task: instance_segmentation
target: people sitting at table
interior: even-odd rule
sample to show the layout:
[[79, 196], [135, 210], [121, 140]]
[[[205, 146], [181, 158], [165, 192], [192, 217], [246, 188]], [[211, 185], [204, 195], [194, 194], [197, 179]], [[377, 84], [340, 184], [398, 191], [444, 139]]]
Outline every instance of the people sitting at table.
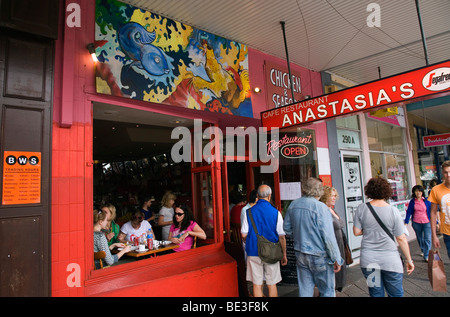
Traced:
[[104, 205], [99, 208], [106, 213], [107, 217], [107, 225], [105, 230], [104, 230], [108, 242], [108, 246], [118, 242], [118, 237], [120, 230], [120, 229], [119, 225], [115, 223], [116, 214], [116, 210], [115, 206], [110, 203], [108, 203]]
[[155, 218], [155, 216], [151, 210], [150, 211], [150, 206], [151, 206], [153, 201], [155, 201], [155, 198], [153, 197], [145, 197], [143, 201], [142, 200], [141, 210], [144, 214], [144, 219], [148, 221], [152, 225]]
[[168, 240], [175, 244], [180, 246], [172, 251], [178, 252], [187, 250], [192, 248], [194, 240], [194, 237], [205, 240], [206, 239], [206, 235], [203, 229], [195, 222], [191, 211], [189, 207], [185, 204], [180, 204], [175, 207], [175, 212], [173, 218], [173, 223], [170, 228]]
[[120, 229], [120, 233], [118, 239], [121, 243], [132, 242], [135, 237], [139, 238], [144, 232], [146, 236], [149, 229], [151, 230], [154, 237], [154, 233], [150, 224], [147, 220], [144, 220], [144, 214], [140, 210], [136, 210], [132, 215], [131, 220], [125, 223]]
[[162, 229], [162, 240], [168, 240], [169, 232], [170, 228], [173, 223], [174, 210], [173, 207], [176, 197], [171, 191], [167, 191], [163, 196], [161, 200], [161, 208], [159, 212], [158, 224]]
[[[105, 259], [104, 259], [107, 265], [112, 265], [117, 262], [123, 255], [131, 250], [131, 246], [126, 246], [122, 243], [114, 243], [109, 246], [106, 236], [102, 230], [106, 229], [108, 222], [106, 212], [102, 211], [94, 210], [94, 218], [93, 216], [94, 224], [94, 252], [104, 251], [106, 255]], [[122, 247], [123, 249], [116, 254], [111, 254], [111, 250], [116, 247]], [[100, 267], [98, 260], [95, 261], [96, 268]]]

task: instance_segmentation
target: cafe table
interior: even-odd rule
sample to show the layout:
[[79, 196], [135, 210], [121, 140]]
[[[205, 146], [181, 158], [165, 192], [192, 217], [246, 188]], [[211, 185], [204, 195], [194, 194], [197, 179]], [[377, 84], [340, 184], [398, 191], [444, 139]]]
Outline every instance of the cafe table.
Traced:
[[148, 255], [153, 256], [151, 255], [156, 256], [157, 254], [158, 253], [178, 248], [180, 246], [171, 242], [170, 244], [158, 247], [158, 248], [145, 251], [139, 251], [138, 249], [125, 253], [126, 257], [127, 256], [133, 257], [137, 259]]

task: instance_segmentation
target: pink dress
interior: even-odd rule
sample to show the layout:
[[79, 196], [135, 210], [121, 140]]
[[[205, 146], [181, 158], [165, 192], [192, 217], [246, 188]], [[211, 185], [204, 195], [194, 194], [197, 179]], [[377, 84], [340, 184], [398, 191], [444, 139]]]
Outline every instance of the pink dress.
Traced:
[[[179, 238], [185, 233], [188, 231], [193, 231], [193, 229], [197, 223], [191, 220], [191, 224], [187, 227], [187, 229], [180, 232], [180, 228], [174, 228], [176, 227], [172, 224], [170, 228], [170, 232], [172, 232], [172, 237], [175, 238]], [[172, 250], [177, 251], [175, 252], [183, 251], [191, 249], [195, 238], [190, 235], [188, 236], [187, 236], [183, 243], [182, 243], [178, 246], [180, 247]]]

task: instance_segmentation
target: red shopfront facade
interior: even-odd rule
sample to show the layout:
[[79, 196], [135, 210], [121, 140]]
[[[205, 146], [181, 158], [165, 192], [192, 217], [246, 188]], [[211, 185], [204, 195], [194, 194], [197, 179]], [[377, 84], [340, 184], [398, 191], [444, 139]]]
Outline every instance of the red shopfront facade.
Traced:
[[[239, 115], [220, 108], [209, 111], [200, 108], [190, 109], [167, 103], [161, 103], [132, 99], [110, 93], [98, 93], [98, 82], [106, 83], [108, 79], [98, 74], [102, 71], [92, 60], [86, 44], [96, 43], [96, 5], [94, 1], [80, 0], [76, 1], [48, 1], [43, 7], [54, 9], [59, 7], [59, 20], [56, 33], [50, 36], [45, 72], [45, 87], [50, 88], [43, 97], [35, 98], [43, 110], [43, 121], [27, 135], [42, 135], [47, 137], [41, 140], [25, 142], [23, 147], [4, 145], [2, 154], [39, 153], [41, 177], [41, 200], [12, 206], [2, 204], [0, 214], [2, 225], [18, 224], [18, 232], [31, 223], [13, 220], [12, 211], [24, 210], [25, 220], [32, 214], [42, 225], [38, 230], [42, 261], [24, 279], [39, 276], [34, 285], [22, 283], [22, 293], [13, 294], [3, 290], [1, 294], [25, 296], [34, 294], [40, 296], [223, 296], [231, 297], [239, 296], [238, 273], [236, 260], [226, 252], [226, 243], [230, 240], [229, 199], [228, 193], [230, 174], [236, 173], [233, 163], [241, 159], [245, 172], [247, 189], [254, 188], [261, 182], [273, 183], [277, 206], [281, 209], [280, 192], [280, 174], [276, 173], [263, 176], [258, 172], [261, 162], [249, 162], [248, 151], [242, 158], [236, 155], [224, 156], [225, 162], [193, 162], [190, 167], [188, 178], [182, 180], [193, 188], [189, 195], [194, 209], [201, 209], [205, 201], [203, 193], [207, 191], [213, 216], [204, 220], [205, 214], [196, 214], [205, 226], [209, 220], [212, 224], [206, 241], [198, 247], [183, 254], [171, 254], [114, 266], [101, 270], [94, 270], [93, 257], [93, 211], [95, 207], [96, 175], [95, 162], [96, 119], [99, 109], [110, 111], [123, 111], [154, 120], [158, 118], [170, 118], [191, 123], [196, 119], [202, 119], [203, 128], [211, 127], [224, 130], [228, 127], [260, 127], [259, 113], [272, 107], [271, 100], [284, 100], [281, 96], [274, 99], [265, 93], [255, 93], [247, 87], [246, 99], [251, 100], [251, 107]], [[250, 75], [249, 87], [267, 88], [265, 78], [267, 62], [283, 65], [284, 61], [248, 48], [248, 71]], [[302, 81], [302, 95], [321, 95], [320, 74], [292, 65], [292, 69]], [[22, 43], [23, 39], [22, 31], [33, 33], [29, 28], [6, 32], [6, 43]], [[325, 128], [319, 124], [311, 128], [316, 131], [316, 147], [327, 148]], [[23, 103], [4, 109], [26, 109]], [[283, 75], [279, 72], [277, 84], [284, 85]], [[31, 143], [43, 144], [43, 148], [35, 148]], [[240, 81], [237, 86], [245, 88], [245, 81]], [[41, 290], [34, 293], [28, 292], [31, 288]], [[34, 115], [34, 105], [27, 106]], [[299, 90], [300, 82], [296, 82], [295, 90]], [[43, 209], [41, 216], [35, 211]], [[1, 104], [12, 103], [8, 99]], [[179, 289], [190, 291], [179, 293]], [[40, 126], [43, 133], [37, 133]]]

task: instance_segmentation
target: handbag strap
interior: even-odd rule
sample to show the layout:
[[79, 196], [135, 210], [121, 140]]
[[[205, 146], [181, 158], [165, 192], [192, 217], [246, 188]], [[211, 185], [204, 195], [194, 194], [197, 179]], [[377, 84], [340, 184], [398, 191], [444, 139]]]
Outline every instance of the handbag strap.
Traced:
[[251, 212], [251, 208], [248, 209], [250, 219], [252, 223], [253, 228], [257, 236], [258, 235], [259, 235], [258, 231], [254, 222], [253, 217]]
[[389, 231], [381, 220], [376, 213], [372, 205], [368, 202], [366, 204], [378, 223], [382, 228], [395, 243], [395, 241], [394, 236]]

